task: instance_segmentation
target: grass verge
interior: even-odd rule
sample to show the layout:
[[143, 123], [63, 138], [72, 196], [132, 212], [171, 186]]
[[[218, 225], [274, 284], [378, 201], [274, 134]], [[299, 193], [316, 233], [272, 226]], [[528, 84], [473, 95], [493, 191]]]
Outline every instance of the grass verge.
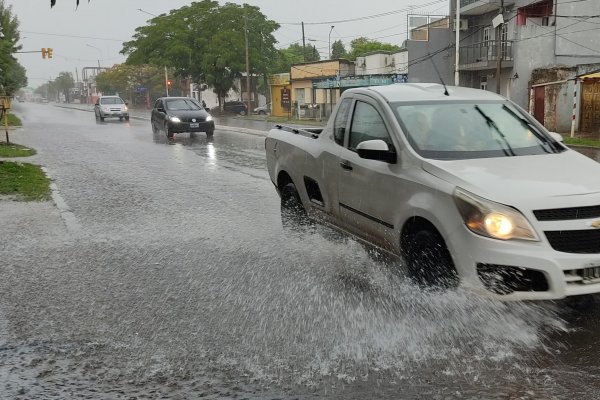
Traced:
[[576, 138], [566, 137], [566, 135], [563, 139], [565, 144], [568, 145], [585, 146], [589, 147], [600, 148], [600, 140], [591, 139], [585, 138]]
[[7, 195], [16, 196], [18, 200], [33, 201], [38, 201], [50, 199], [50, 182], [40, 167], [32, 164], [0, 161], [0, 195]]
[[0, 142], [0, 157], [25, 157], [30, 156], [36, 154], [35, 150], [24, 146], [12, 143]]
[[[15, 115], [11, 113], [9, 113], [8, 116], [8, 125], [11, 126], [22, 126], [22, 122], [20, 118]], [[4, 121], [2, 118], [2, 124], [0, 125], [4, 126]]]

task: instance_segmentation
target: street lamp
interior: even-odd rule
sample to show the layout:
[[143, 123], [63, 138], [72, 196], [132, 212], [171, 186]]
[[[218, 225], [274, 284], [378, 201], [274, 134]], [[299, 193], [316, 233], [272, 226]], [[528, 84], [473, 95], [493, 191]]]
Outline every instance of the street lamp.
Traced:
[[99, 51], [100, 55], [100, 59], [99, 58], [98, 61], [98, 65], [99, 71], [97, 72], [100, 72], [101, 67], [100, 60], [101, 59], [102, 59], [103, 54], [101, 49], [95, 46], [88, 44], [85, 45], [92, 48], [94, 48]]
[[156, 17], [158, 16], [154, 14], [146, 11], [140, 8], [137, 9], [137, 10], [143, 13], [150, 15], [154, 17]]
[[331, 33], [334, 28], [334, 27], [332, 24], [329, 34], [329, 59], [331, 59]]

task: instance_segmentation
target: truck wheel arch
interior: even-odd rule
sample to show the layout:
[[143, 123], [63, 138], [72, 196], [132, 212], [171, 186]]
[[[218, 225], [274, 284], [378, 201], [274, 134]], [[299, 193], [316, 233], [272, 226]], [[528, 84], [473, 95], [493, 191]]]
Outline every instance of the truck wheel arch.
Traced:
[[[451, 254], [448, 249], [447, 245], [444, 238], [434, 224], [422, 217], [413, 217], [405, 222], [400, 233], [400, 251], [405, 262], [409, 273], [414, 280], [421, 284], [424, 283], [428, 286], [454, 287], [458, 285], [458, 274]], [[416, 242], [411, 242], [418, 234], [420, 237], [423, 232], [429, 233], [429, 235], [438, 246], [434, 246], [436, 251], [436, 258], [441, 261], [440, 266], [444, 268], [430, 274], [425, 270], [426, 275], [422, 276], [419, 265], [415, 264], [414, 257], [409, 253], [414, 247]], [[416, 259], [422, 261], [418, 256]]]
[[288, 173], [286, 171], [282, 170], [283, 171], [280, 171], [277, 177], [277, 188], [279, 192], [286, 184], [290, 183], [294, 183], [292, 179]]

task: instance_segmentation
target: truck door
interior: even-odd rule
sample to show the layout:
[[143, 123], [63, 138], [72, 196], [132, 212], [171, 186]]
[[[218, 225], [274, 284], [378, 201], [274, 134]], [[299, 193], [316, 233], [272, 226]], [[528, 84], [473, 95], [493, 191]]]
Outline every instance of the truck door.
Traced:
[[352, 106], [353, 98], [345, 98], [339, 104], [333, 116], [333, 133], [322, 132], [322, 137], [323, 141], [322, 166], [319, 172], [322, 182], [322, 190], [326, 191], [326, 196], [325, 207], [330, 217], [339, 222], [338, 180], [341, 173], [339, 162], [340, 154], [344, 147], [346, 137], [349, 126], [349, 116]]
[[356, 151], [356, 147], [361, 141], [379, 139], [386, 142], [390, 148], [395, 148], [387, 125], [374, 100], [366, 96], [357, 96], [355, 101], [344, 148], [340, 153], [339, 166], [341, 172], [338, 181], [338, 190], [340, 217], [345, 228], [384, 247], [390, 247], [394, 236], [394, 201], [397, 183], [396, 172], [398, 165], [376, 160], [361, 159]]

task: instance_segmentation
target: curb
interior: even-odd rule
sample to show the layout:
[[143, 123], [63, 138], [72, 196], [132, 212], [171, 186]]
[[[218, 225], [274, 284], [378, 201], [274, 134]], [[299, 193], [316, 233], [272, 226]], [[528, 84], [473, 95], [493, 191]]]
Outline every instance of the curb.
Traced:
[[[257, 130], [253, 129], [222, 125], [215, 125], [215, 129], [232, 132], [242, 133], [252, 135], [265, 137], [268, 135], [268, 131]], [[86, 112], [93, 112], [93, 110], [85, 109], [77, 107], [54, 105], [54, 107], [62, 108], [67, 109], [71, 109]], [[151, 118], [138, 116], [130, 115], [130, 118], [143, 121], [149, 121]]]

